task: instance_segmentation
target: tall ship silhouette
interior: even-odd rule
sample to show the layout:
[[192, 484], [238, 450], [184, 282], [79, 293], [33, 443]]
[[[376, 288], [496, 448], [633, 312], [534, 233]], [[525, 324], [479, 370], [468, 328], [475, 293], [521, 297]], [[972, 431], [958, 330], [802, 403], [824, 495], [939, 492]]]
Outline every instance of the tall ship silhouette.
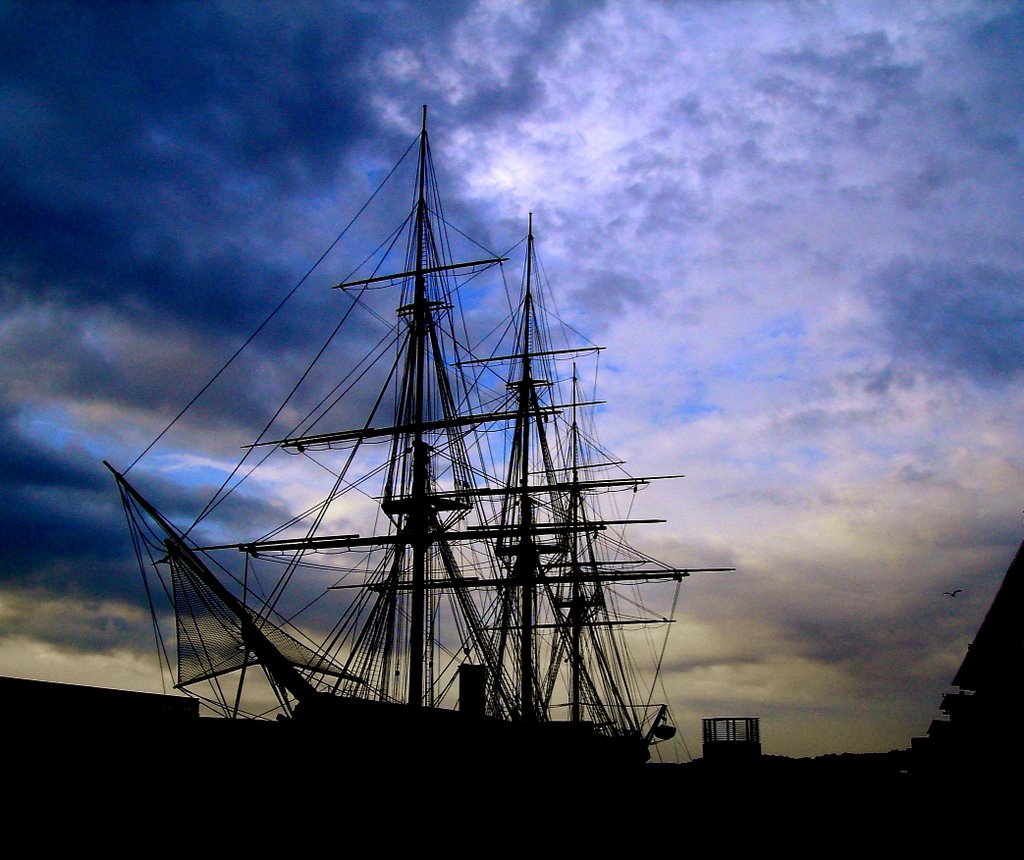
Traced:
[[[416, 155], [414, 189], [399, 226], [354, 274], [335, 286], [344, 304], [332, 342], [365, 340], [369, 325], [380, 327], [380, 338], [359, 361], [325, 375], [315, 360], [196, 520], [185, 529], [148, 502], [142, 479], [107, 464], [116, 477], [165, 657], [176, 686], [222, 718], [285, 724], [281, 731], [331, 730], [364, 743], [367, 755], [475, 757], [617, 764], [642, 763], [676, 731], [658, 676], [682, 580], [699, 569], [664, 564], [633, 545], [626, 528], [660, 521], [630, 516], [637, 491], [664, 476], [633, 477], [599, 442], [594, 421], [601, 404], [591, 384], [601, 349], [560, 321], [539, 258], [531, 214], [526, 237], [506, 253], [480, 252], [475, 259], [453, 259], [450, 232], [438, 192], [424, 107], [422, 129], [403, 159]], [[262, 469], [281, 475], [294, 465], [304, 493], [314, 494], [313, 474], [324, 480], [313, 502], [283, 522], [250, 525], [254, 533], [232, 537], [203, 525]], [[331, 376], [328, 392], [303, 398], [303, 383]], [[173, 637], [157, 605], [162, 596], [173, 605]], [[508, 284], [509, 259], [524, 258], [517, 285]], [[384, 301], [398, 310], [391, 320], [377, 310]], [[498, 283], [497, 301], [481, 285]]]

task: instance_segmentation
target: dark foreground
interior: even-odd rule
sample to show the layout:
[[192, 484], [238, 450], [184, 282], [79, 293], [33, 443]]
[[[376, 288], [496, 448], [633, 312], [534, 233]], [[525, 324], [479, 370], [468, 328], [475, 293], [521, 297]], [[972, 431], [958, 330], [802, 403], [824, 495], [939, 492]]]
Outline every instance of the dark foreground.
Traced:
[[[168, 839], [167, 847], [177, 849], [182, 833], [204, 854], [243, 845], [247, 853], [325, 848], [370, 833], [376, 846], [415, 848], [440, 840], [456, 856], [506, 852], [514, 844], [532, 854], [573, 853], [582, 846], [609, 851], [694, 848], [752, 852], [799, 847], [798, 854], [855, 843], [910, 849], [968, 838], [977, 850], [1017, 830], [1016, 818], [1003, 809], [1017, 798], [1018, 759], [1011, 750], [985, 756], [980, 749], [958, 760], [922, 757], [909, 749], [873, 754], [835, 754], [805, 760], [765, 755], [743, 763], [697, 761], [612, 767], [600, 761], [567, 760], [552, 749], [464, 747], [398, 732], [342, 732], [279, 723], [204, 719], [174, 710], [162, 713], [167, 696], [124, 701], [135, 717], [115, 719], [84, 697], [72, 713], [51, 711], [45, 688], [34, 709], [8, 698], [3, 709], [4, 769], [9, 831], [27, 830], [46, 843], [90, 845], [119, 840], [131, 848], [142, 827], [149, 842]], [[25, 691], [11, 678], [6, 692]]]

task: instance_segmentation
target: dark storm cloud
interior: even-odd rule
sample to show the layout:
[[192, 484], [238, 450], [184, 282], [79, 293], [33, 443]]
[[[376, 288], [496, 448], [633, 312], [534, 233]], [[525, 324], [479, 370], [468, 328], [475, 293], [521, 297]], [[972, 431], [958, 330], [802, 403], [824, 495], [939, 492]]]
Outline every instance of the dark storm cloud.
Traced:
[[[7, 4], [0, 16], [0, 280], [3, 291], [5, 391], [21, 402], [75, 400], [175, 413], [257, 324], [332, 237], [304, 235], [286, 219], [337, 182], [373, 188], [365, 173], [381, 152], [397, 156], [409, 141], [381, 126], [370, 102], [374, 92], [373, 60], [411, 34], [440, 51], [465, 9], [452, 3], [442, 17], [413, 4], [281, 4]], [[217, 391], [199, 404], [207, 421], [256, 415], [266, 387], [305, 364], [347, 303], [321, 288], [314, 297], [293, 299], [301, 312], [265, 332], [244, 385]], [[423, 96], [412, 79], [406, 85], [411, 113]], [[374, 140], [370, 159], [362, 147]]]
[[[0, 272], [19, 290], [60, 293], [79, 306], [120, 300], [210, 328], [258, 319], [243, 309], [263, 306], [301, 273], [274, 259], [279, 251], [246, 236], [252, 223], [347, 174], [346, 158], [368, 140], [393, 140], [398, 154], [405, 145], [380, 126], [366, 99], [375, 82], [368, 78], [368, 61], [392, 43], [397, 29], [431, 32], [428, 43], [440, 42], [458, 15], [430, 16], [416, 5], [394, 7], [394, 22], [368, 5], [222, 4], [46, 4], [13, 4], [4, 9], [0, 40], [0, 98], [5, 109], [0, 146]], [[410, 81], [411, 106], [420, 100]]]
[[787, 633], [799, 654], [803, 657], [825, 665], [844, 665], [857, 677], [869, 678], [873, 669], [884, 667], [892, 673], [893, 653], [899, 653], [900, 658], [897, 664], [904, 673], [910, 674], [914, 664], [922, 661], [935, 646], [929, 637], [922, 635], [920, 625], [926, 621], [935, 622], [932, 612], [927, 619], [908, 614], [888, 623], [878, 623], [878, 617], [872, 613], [871, 618], [853, 616], [844, 618], [802, 615], [788, 619]]
[[1024, 368], [1024, 274], [987, 265], [900, 260], [891, 264], [876, 276], [872, 285], [872, 296], [883, 318], [891, 349], [896, 356], [925, 366], [938, 373], [964, 375], [981, 383], [1003, 383], [1019, 377]]
[[0, 428], [0, 482], [4, 487], [4, 515], [0, 519], [0, 583], [22, 587], [41, 587], [53, 592], [102, 596], [124, 594], [130, 580], [126, 554], [111, 551], [124, 543], [124, 520], [110, 481], [104, 480], [102, 467], [88, 452], [75, 448], [56, 451], [14, 429], [9, 416], [5, 416]]
[[107, 488], [99, 473], [82, 461], [50, 450], [19, 431], [12, 426], [12, 414], [0, 414], [0, 484], [7, 486], [16, 484], [28, 489], [38, 490], [56, 488], [68, 491], [89, 492]]
[[[91, 452], [72, 447], [56, 450], [23, 435], [6, 419], [0, 426], [0, 482], [5, 488], [5, 514], [0, 520], [0, 587], [38, 588], [51, 593], [134, 602], [143, 599], [138, 584], [138, 570], [130, 556], [130, 546], [124, 517], [112, 476]], [[189, 524], [213, 493], [213, 486], [180, 487], [147, 475], [135, 476], [172, 521]], [[275, 506], [238, 496], [212, 519], [211, 526], [247, 533], [254, 523], [281, 522], [287, 514]]]
[[[103, 410], [107, 418], [116, 413], [131, 414], [138, 423], [156, 428], [165, 426], [210, 378], [245, 337], [235, 332], [235, 344], [209, 339], [203, 332], [168, 321], [158, 323], [151, 314], [99, 308], [84, 310], [10, 294], [0, 305], [5, 320], [0, 345], [0, 387], [29, 421], [34, 413], [65, 409], [68, 404]], [[293, 384], [330, 333], [348, 302], [337, 293], [323, 296], [315, 313], [306, 318], [300, 331], [289, 337], [289, 327], [272, 323], [263, 334], [196, 403], [182, 426], [202, 427], [189, 447], [209, 446], [220, 430], [231, 436], [229, 459], [235, 459], [239, 439], [253, 439], [282, 399], [285, 385]], [[381, 326], [351, 326], [352, 335], [326, 354], [334, 373], [346, 371], [355, 361], [344, 353], [364, 336], [372, 342], [381, 336]], [[302, 391], [293, 400], [294, 409], [283, 416], [279, 432], [288, 432], [287, 419], [311, 405], [309, 396]], [[368, 379], [377, 380], [384, 369], [375, 367]], [[325, 369], [311, 380], [317, 382], [332, 371]]]
[[[350, 160], [373, 140], [371, 158], [401, 153], [408, 141], [382, 125], [372, 97], [385, 92], [415, 115], [420, 101], [430, 101], [450, 129], [469, 118], [479, 127], [533, 103], [538, 89], [536, 53], [557, 39], [588, 6], [535, 7], [524, 26], [531, 49], [514, 47], [499, 75], [492, 67], [488, 50], [474, 50], [475, 31], [456, 32], [470, 4], [446, 4], [444, 16], [416, 4], [235, 4], [227, 3], [97, 4], [10, 4], [0, 11], [0, 189], [0, 274], [8, 288], [37, 297], [47, 295], [74, 308], [117, 303], [149, 317], [149, 328], [172, 318], [216, 339], [251, 330], [332, 237], [301, 237], [279, 222], [289, 210], [340, 182], [351, 183], [365, 169]], [[411, 44], [421, 60], [416, 72], [380, 80], [380, 56]], [[466, 86], [455, 98], [450, 82], [431, 73], [442, 57], [458, 53]], [[276, 333], [279, 343], [304, 341], [303, 326], [295, 324]], [[475, 215], [451, 203], [458, 221], [472, 230]], [[285, 246], [303, 249], [285, 259]]]
[[[0, 163], [3, 197], [0, 201], [1, 272], [20, 289], [71, 294], [76, 306], [117, 300], [159, 308], [161, 313], [188, 316], [192, 324], [212, 326], [238, 316], [244, 294], [256, 296], [283, 281], [283, 273], [230, 247], [252, 206], [278, 206], [282, 198], [330, 175], [350, 148], [374, 128], [354, 95], [358, 82], [337, 59], [368, 47], [362, 15], [350, 13], [330, 28], [323, 19], [289, 16], [287, 6], [266, 6], [269, 16], [245, 16], [244, 7], [207, 4], [47, 4], [9, 5], [3, 17], [0, 76], [6, 113]], [[264, 192], [240, 211], [231, 183], [257, 177]], [[207, 230], [212, 237], [195, 241], [194, 233]]]

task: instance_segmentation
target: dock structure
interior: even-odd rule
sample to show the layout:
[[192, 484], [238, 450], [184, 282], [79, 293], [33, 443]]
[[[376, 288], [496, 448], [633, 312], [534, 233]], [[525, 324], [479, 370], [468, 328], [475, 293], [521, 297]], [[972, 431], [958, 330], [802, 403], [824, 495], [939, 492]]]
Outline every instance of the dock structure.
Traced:
[[760, 728], [760, 719], [756, 717], [715, 717], [703, 719], [703, 757], [707, 762], [735, 763], [753, 761], [761, 757]]

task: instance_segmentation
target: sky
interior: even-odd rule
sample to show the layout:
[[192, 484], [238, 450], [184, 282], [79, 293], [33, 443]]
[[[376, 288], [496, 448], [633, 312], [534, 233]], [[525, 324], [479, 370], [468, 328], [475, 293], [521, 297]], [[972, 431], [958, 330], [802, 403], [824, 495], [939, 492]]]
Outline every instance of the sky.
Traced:
[[[1024, 533], [1021, 427], [1024, 416], [1024, 5], [1016, 2], [394, 2], [0, 3], [0, 674], [160, 691], [150, 620], [117, 495], [103, 458], [122, 468], [132, 462], [322, 254], [418, 132], [421, 104], [430, 105], [431, 140], [448, 220], [489, 248], [503, 250], [523, 237], [526, 212], [533, 211], [541, 256], [563, 318], [602, 345], [602, 440], [638, 474], [686, 474], [643, 492], [636, 513], [669, 520], [640, 534], [643, 548], [673, 564], [737, 569], [685, 579], [663, 667], [684, 758], [699, 755], [701, 716], [760, 715], [765, 752], [798, 756], [904, 748], [927, 729]], [[338, 252], [295, 300], [301, 313], [256, 347], [246, 384], [201, 401], [174, 441], [165, 438], [138, 468], [178, 522], [195, 516], [229, 446], [240, 444], [340, 306], [327, 288], [347, 276], [354, 259]], [[283, 511], [300, 496], [283, 484], [263, 506]]]

